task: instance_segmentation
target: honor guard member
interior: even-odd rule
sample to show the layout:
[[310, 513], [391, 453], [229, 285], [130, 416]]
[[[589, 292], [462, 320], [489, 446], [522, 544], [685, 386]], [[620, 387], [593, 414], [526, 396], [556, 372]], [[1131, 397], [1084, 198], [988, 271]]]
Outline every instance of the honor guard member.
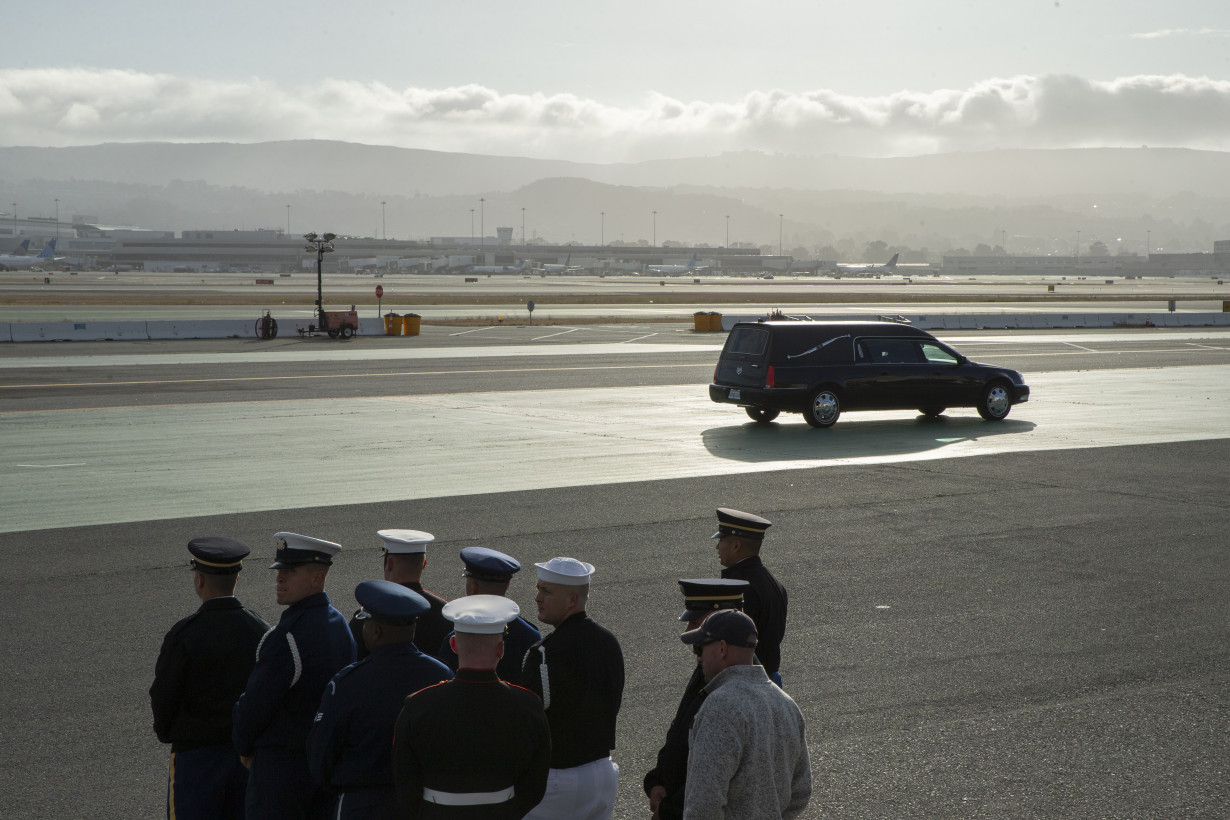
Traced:
[[537, 605], [539, 620], [556, 628], [528, 653], [522, 675], [522, 684], [541, 696], [552, 735], [551, 771], [545, 798], [527, 817], [545, 819], [576, 820], [611, 817], [618, 784], [618, 768], [610, 756], [616, 740], [616, 724], [624, 683], [624, 660], [618, 641], [612, 633], [587, 616], [586, 607], [593, 565], [571, 558], [559, 557], [538, 564]]
[[167, 817], [192, 820], [200, 818], [243, 820], [247, 773], [231, 742], [233, 705], [242, 692], [253, 665], [258, 644], [269, 627], [265, 621], [244, 607], [234, 594], [243, 559], [251, 549], [240, 541], [222, 537], [201, 537], [188, 542], [194, 591], [203, 603], [194, 614], [176, 623], [163, 640], [150, 693], [155, 732], [161, 742], [171, 744], [167, 799]]
[[[427, 564], [426, 557], [426, 546], [434, 540], [434, 535], [428, 532], [404, 529], [386, 529], [377, 532], [383, 546], [383, 576], [385, 580], [400, 584], [421, 595], [430, 605], [431, 610], [417, 620], [415, 644], [425, 654], [434, 656], [451, 630], [451, 626], [440, 613], [447, 600], [424, 589], [421, 583], [422, 574]], [[362, 625], [357, 613], [351, 620], [350, 625], [357, 647], [359, 659], [365, 658], [367, 652], [362, 641]]]
[[367, 617], [362, 618], [362, 637], [369, 651], [367, 657], [343, 669], [331, 680], [324, 693], [308, 741], [308, 761], [314, 779], [339, 795], [337, 807], [328, 817], [340, 819], [392, 820], [397, 816], [392, 760], [394, 727], [407, 695], [451, 678], [453, 673], [441, 662], [420, 652], [414, 644], [415, 620], [431, 609], [425, 599], [413, 591], [391, 581], [367, 580], [356, 586], [355, 597]]
[[[468, 547], [461, 550], [460, 557], [464, 564], [465, 594], [469, 596], [482, 594], [506, 596], [513, 576], [522, 566], [517, 560], [499, 551], [482, 547]], [[526, 652], [543, 637], [539, 630], [522, 617], [518, 617], [509, 623], [504, 633], [505, 650], [497, 668], [498, 675], [502, 680], [518, 681]], [[437, 657], [455, 671], [459, 662], [450, 645], [451, 634], [440, 647]]]
[[245, 807], [247, 820], [294, 820], [319, 817], [333, 804], [332, 796], [313, 786], [306, 756], [306, 741], [325, 687], [338, 670], [355, 661], [355, 645], [344, 615], [331, 606], [324, 588], [327, 572], [341, 545], [284, 531], [275, 535], [277, 546], [275, 558], [277, 603], [286, 607], [277, 625], [264, 636], [257, 650], [255, 666], [234, 709], [233, 744], [250, 768]]
[[[688, 755], [688, 736], [692, 721], [703, 700], [702, 691], [705, 681], [698, 655], [694, 670], [686, 686], [663, 745], [657, 754], [657, 764], [644, 778], [643, 784], [654, 820], [680, 820], [683, 814]], [[682, 579], [678, 581], [684, 598], [685, 609], [679, 617], [689, 631], [695, 629], [713, 612], [725, 609], [742, 609], [744, 592], [749, 586], [747, 581], [732, 579]]]
[[408, 697], [397, 721], [393, 753], [400, 817], [409, 819], [462, 818], [469, 820], [500, 820], [521, 818], [541, 800], [546, 788], [550, 759], [550, 734], [541, 701], [534, 693], [499, 679], [495, 667], [506, 650], [504, 632], [507, 624], [515, 620], [520, 610], [515, 602], [502, 596], [476, 595], [457, 599], [444, 606], [444, 615], [456, 626], [450, 641], [460, 663], [455, 679], [417, 692]]
[[762, 562], [760, 556], [762, 542], [771, 522], [759, 516], [727, 508], [718, 508], [719, 531], [711, 537], [718, 539], [716, 547], [720, 563], [724, 568], [721, 572], [722, 578], [747, 580], [750, 585], [744, 596], [744, 612], [751, 617], [757, 628], [759, 639], [756, 653], [770, 679], [781, 687], [780, 662], [780, 645], [784, 636], [787, 617], [787, 591]]

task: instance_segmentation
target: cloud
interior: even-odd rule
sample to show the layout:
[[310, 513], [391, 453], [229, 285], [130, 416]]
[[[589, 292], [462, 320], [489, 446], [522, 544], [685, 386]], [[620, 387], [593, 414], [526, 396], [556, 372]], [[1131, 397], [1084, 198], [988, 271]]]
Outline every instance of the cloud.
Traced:
[[476, 84], [439, 89], [394, 88], [382, 84], [332, 80], [310, 89], [284, 89], [259, 79], [227, 82], [127, 71], [60, 69], [52, 70], [0, 70], [0, 143], [11, 145], [71, 145], [137, 141], [252, 142], [282, 139], [328, 139], [452, 151], [598, 161], [620, 161], [700, 155], [742, 150], [806, 154], [832, 153], [880, 156], [1021, 147], [1040, 148], [1157, 145], [1230, 150], [1230, 82], [1182, 75], [1126, 77], [1102, 82], [1069, 75], [1022, 76], [982, 81], [968, 88], [902, 92], [876, 97], [857, 97], [826, 89], [804, 91], [764, 90], [726, 101], [685, 101], [650, 92], [638, 105], [619, 107], [569, 94], [508, 94]]
[[1230, 36], [1230, 29], [1221, 29], [1205, 27], [1197, 29], [1184, 28], [1162, 29], [1149, 32], [1135, 33], [1129, 36], [1135, 39], [1157, 39], [1181, 36], [1202, 36], [1225, 37]]

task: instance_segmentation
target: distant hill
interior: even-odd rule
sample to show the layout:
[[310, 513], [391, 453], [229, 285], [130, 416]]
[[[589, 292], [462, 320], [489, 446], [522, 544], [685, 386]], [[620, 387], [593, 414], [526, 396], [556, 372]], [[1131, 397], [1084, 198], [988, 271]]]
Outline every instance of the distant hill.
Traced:
[[679, 160], [610, 165], [471, 155], [323, 141], [291, 141], [254, 144], [114, 144], [69, 148], [0, 147], [0, 184], [24, 214], [51, 216], [57, 199], [62, 218], [89, 213], [105, 224], [176, 230], [278, 229], [332, 231], [343, 234], [421, 239], [436, 236], [494, 235], [498, 225], [557, 243], [645, 242], [719, 245], [746, 242], [789, 253], [833, 246], [847, 259], [873, 240], [923, 251], [932, 259], [949, 249], [1005, 244], [1014, 253], [1071, 253], [1079, 235], [1085, 245], [1099, 240], [1112, 252], [1143, 252], [1149, 235], [1156, 250], [1211, 251], [1214, 239], [1230, 239], [1230, 153], [1169, 149], [1014, 150], [887, 159], [785, 156], [746, 152]]
[[1112, 149], [1010, 150], [879, 159], [827, 155], [813, 157], [740, 152], [717, 156], [623, 164], [593, 164], [442, 152], [326, 141], [308, 140], [243, 144], [221, 143], [118, 143], [68, 148], [0, 147], [0, 179], [85, 180], [160, 185], [179, 180], [248, 188], [270, 193], [318, 190], [381, 195], [451, 195], [511, 191], [544, 178], [573, 177], [616, 185], [663, 187], [682, 185], [830, 190], [853, 189], [894, 193], [1046, 196], [1079, 193], [1103, 194], [1130, 193], [1164, 196], [1181, 193], [1222, 196], [1230, 175], [1230, 153], [1164, 148]]

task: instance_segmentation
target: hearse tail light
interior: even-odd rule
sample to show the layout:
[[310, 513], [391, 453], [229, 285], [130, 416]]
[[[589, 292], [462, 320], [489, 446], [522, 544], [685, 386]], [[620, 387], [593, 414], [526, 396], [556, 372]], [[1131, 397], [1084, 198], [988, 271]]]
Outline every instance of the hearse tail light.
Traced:
[[775, 374], [773, 365], [769, 365], [767, 369], [765, 384], [765, 388], [773, 388], [775, 385]]

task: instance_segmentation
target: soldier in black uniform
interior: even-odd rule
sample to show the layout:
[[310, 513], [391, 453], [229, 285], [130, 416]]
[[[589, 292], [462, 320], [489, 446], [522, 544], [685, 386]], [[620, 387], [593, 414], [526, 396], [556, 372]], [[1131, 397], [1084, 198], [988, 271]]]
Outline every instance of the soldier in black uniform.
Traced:
[[240, 541], [222, 537], [201, 537], [188, 542], [194, 589], [202, 603], [197, 612], [175, 624], [165, 637], [156, 665], [154, 682], [149, 690], [156, 734], [161, 742], [171, 744], [167, 802], [167, 817], [188, 820], [200, 818], [243, 820], [247, 772], [231, 743], [232, 722], [231, 709], [243, 690], [255, 660], [256, 648], [270, 625], [243, 606], [233, 594], [243, 560], [251, 549]]
[[369, 617], [363, 619], [363, 636], [370, 654], [339, 672], [325, 689], [308, 741], [308, 763], [315, 780], [339, 794], [337, 808], [328, 815], [333, 820], [393, 820], [397, 815], [392, 773], [392, 750], [394, 727], [407, 695], [451, 678], [453, 673], [441, 662], [420, 652], [413, 643], [416, 619], [429, 611], [429, 605], [420, 595], [398, 584], [382, 580], [368, 580], [357, 585], [354, 597]]
[[783, 685], [780, 670], [780, 645], [784, 636], [787, 617], [787, 590], [762, 563], [760, 556], [762, 542], [771, 522], [759, 516], [727, 508], [718, 508], [719, 531], [712, 536], [718, 540], [716, 547], [720, 563], [724, 568], [721, 573], [722, 578], [747, 580], [751, 586], [744, 594], [744, 611], [756, 624], [759, 640], [756, 652], [767, 674], [779, 686]]
[[[377, 532], [383, 543], [383, 579], [404, 585], [428, 601], [431, 610], [417, 620], [414, 644], [425, 654], [434, 656], [453, 627], [440, 615], [446, 599], [422, 588], [421, 578], [426, 565], [426, 547], [435, 537], [430, 533], [416, 530], [386, 529]], [[355, 613], [350, 622], [350, 627], [356, 642], [359, 660], [367, 656], [367, 650], [363, 647], [361, 610]]]
[[534, 565], [538, 568], [538, 593], [536, 599], [539, 620], [556, 628], [527, 654], [521, 684], [541, 696], [552, 734], [551, 775], [546, 799], [528, 816], [535, 819], [585, 820], [611, 817], [618, 784], [618, 768], [609, 756], [616, 740], [616, 719], [621, 704], [624, 681], [624, 659], [616, 636], [588, 616], [585, 610], [593, 566], [575, 559], [562, 557]]
[[[469, 547], [461, 550], [460, 556], [465, 566], [465, 594], [469, 596], [482, 594], [506, 596], [513, 576], [522, 566], [517, 560], [499, 551], [482, 547]], [[518, 617], [508, 624], [504, 634], [505, 650], [497, 668], [500, 679], [518, 682], [526, 653], [542, 637], [540, 631], [523, 617]], [[458, 665], [457, 655], [450, 646], [451, 633], [440, 646], [437, 657], [455, 671]]]
[[401, 817], [410, 820], [441, 818], [465, 818], [469, 820], [514, 820], [522, 817], [543, 798], [550, 764], [550, 734], [541, 701], [533, 693], [499, 679], [494, 669], [505, 650], [503, 628], [520, 612], [516, 603], [502, 596], [479, 595], [460, 598], [447, 604], [443, 614], [456, 625], [451, 642], [461, 664], [455, 679], [409, 695], [397, 722], [394, 744], [394, 774]]
[[[689, 747], [689, 732], [693, 718], [703, 702], [703, 688], [706, 682], [698, 657], [694, 670], [686, 686], [663, 745], [657, 756], [657, 765], [645, 775], [643, 785], [654, 820], [682, 820]], [[710, 613], [723, 609], [741, 609], [748, 582], [734, 579], [680, 579], [679, 584], [685, 600], [685, 608], [678, 620], [686, 622], [686, 631], [695, 630]]]

